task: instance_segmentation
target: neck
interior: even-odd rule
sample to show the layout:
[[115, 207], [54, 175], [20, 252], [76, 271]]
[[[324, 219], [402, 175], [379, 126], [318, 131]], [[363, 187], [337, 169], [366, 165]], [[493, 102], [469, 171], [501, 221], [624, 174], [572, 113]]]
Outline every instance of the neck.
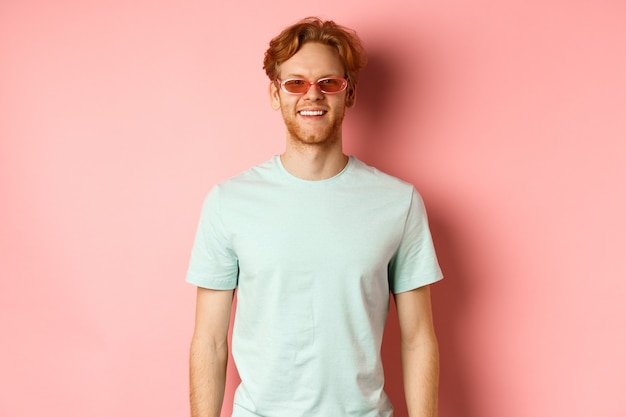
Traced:
[[286, 170], [291, 174], [299, 178], [307, 180], [322, 180], [330, 178], [341, 172], [345, 167], [348, 161], [348, 157], [343, 154], [340, 141], [337, 146], [327, 148], [323, 146], [295, 146], [288, 142], [285, 152], [281, 156], [281, 161]]

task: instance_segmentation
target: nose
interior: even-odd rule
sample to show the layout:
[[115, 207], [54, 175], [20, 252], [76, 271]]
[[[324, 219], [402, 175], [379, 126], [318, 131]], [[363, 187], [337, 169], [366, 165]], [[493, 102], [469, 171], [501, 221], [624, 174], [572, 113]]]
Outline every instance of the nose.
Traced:
[[316, 83], [311, 83], [308, 90], [307, 91], [304, 95], [304, 98], [310, 100], [320, 100], [324, 98], [324, 94], [320, 89], [318, 84]]

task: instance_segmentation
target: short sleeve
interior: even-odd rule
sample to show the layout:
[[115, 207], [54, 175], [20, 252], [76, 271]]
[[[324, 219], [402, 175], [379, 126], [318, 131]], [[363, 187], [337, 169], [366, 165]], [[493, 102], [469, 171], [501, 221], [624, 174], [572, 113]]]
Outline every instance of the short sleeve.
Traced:
[[389, 281], [391, 293], [400, 293], [433, 283], [442, 279], [442, 273], [437, 260], [423, 201], [418, 192], [413, 189], [400, 244], [389, 264]]
[[208, 195], [203, 204], [199, 222], [192, 250], [186, 281], [197, 286], [211, 289], [224, 290], [234, 289], [237, 285], [238, 271], [238, 259], [232, 248], [229, 235], [223, 224], [220, 206], [220, 186], [215, 186]]

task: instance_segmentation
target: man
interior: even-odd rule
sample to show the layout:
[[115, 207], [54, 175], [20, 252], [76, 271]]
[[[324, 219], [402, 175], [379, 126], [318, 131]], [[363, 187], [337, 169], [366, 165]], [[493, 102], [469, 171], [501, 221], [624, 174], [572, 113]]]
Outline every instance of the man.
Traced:
[[198, 286], [195, 329], [190, 351], [190, 382], [192, 417], [219, 417], [223, 399], [228, 351], [227, 336], [234, 288], [239, 292], [231, 348], [241, 379], [234, 401], [233, 417], [259, 417], [338, 416], [373, 417], [392, 416], [392, 407], [383, 390], [383, 373], [380, 350], [391, 292], [395, 298], [400, 325], [403, 378], [408, 409], [410, 417], [436, 416], [438, 375], [438, 348], [433, 328], [428, 285], [441, 278], [421, 198], [411, 185], [385, 174], [342, 152], [342, 123], [345, 111], [355, 103], [358, 74], [367, 60], [356, 33], [329, 21], [309, 18], [289, 27], [271, 41], [263, 66], [270, 79], [269, 92], [272, 108], [281, 111], [286, 127], [286, 147], [284, 153], [212, 188], [204, 204], [191, 258], [187, 281]]

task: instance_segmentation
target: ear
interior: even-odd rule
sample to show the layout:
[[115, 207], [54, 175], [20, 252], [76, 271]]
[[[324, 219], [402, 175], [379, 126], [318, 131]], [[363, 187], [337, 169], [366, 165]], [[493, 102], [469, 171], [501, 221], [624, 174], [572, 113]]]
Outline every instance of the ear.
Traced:
[[279, 92], [279, 90], [276, 84], [276, 82], [270, 82], [269, 89], [269, 91], [270, 103], [273, 110], [279, 110], [281, 106]]
[[356, 86], [349, 86], [348, 89], [346, 97], [346, 107], [350, 108], [354, 106], [356, 101]]

